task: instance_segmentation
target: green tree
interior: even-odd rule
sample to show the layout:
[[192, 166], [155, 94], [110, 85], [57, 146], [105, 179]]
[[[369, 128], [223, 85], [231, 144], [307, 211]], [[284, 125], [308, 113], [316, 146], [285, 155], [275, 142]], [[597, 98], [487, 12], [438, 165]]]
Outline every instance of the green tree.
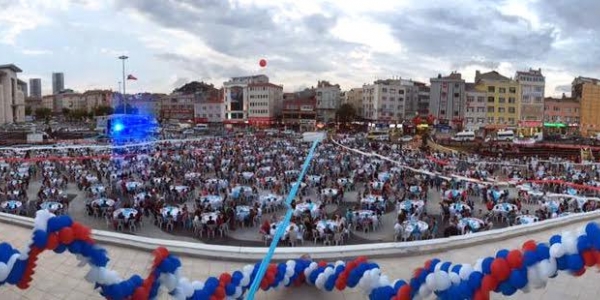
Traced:
[[49, 119], [52, 114], [52, 110], [48, 108], [42, 107], [38, 108], [34, 111], [34, 113], [35, 117], [38, 119]]
[[25, 115], [30, 116], [32, 115], [32, 108], [30, 106], [26, 106], [25, 109]]
[[344, 104], [340, 106], [336, 112], [336, 115], [338, 122], [344, 123], [353, 122], [356, 116], [356, 111], [352, 105], [350, 104]]

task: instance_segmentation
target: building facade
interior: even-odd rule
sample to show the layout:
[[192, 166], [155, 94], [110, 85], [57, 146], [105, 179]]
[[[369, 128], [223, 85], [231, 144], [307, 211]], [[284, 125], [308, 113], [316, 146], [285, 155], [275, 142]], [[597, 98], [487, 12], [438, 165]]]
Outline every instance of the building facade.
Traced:
[[225, 116], [223, 122], [230, 125], [237, 124], [263, 125], [276, 123], [281, 114], [283, 102], [283, 86], [269, 83], [269, 78], [265, 75], [255, 75], [257, 76], [235, 77], [223, 84], [223, 102], [225, 106]]
[[33, 78], [29, 80], [29, 90], [30, 88], [29, 96], [34, 98], [38, 98], [41, 99], [42, 97], [42, 86], [41, 79], [39, 78]]
[[25, 98], [29, 97], [29, 91], [27, 82], [26, 82], [22, 80], [18, 79], [17, 81], [18, 89], [23, 92]]
[[64, 78], [64, 74], [62, 73], [52, 73], [52, 92], [53, 94], [57, 94], [64, 90], [65, 88]]
[[435, 78], [430, 79], [429, 113], [433, 115], [442, 124], [461, 123], [465, 116], [465, 81], [460, 73], [454, 72], [447, 76], [443, 76], [440, 74]]
[[362, 116], [363, 112], [362, 113], [363, 106], [362, 108], [363, 89], [361, 88], [353, 88], [349, 90], [344, 92], [343, 92], [341, 96], [342, 100], [342, 104], [347, 104], [351, 105], [354, 109], [356, 113], [357, 116]]
[[536, 70], [532, 69], [528, 71], [517, 71], [515, 77], [520, 86], [520, 104], [520, 120], [525, 121], [541, 121], [544, 116], [544, 105], [545, 83], [545, 78], [542, 73], [541, 69]]
[[520, 117], [520, 87], [518, 82], [502, 75], [495, 71], [485, 73], [481, 73], [477, 69], [475, 79], [475, 90], [486, 93], [486, 108], [487, 124], [491, 127], [499, 127], [516, 126]]
[[385, 80], [377, 80], [372, 84], [363, 86], [362, 118], [376, 122], [389, 123], [400, 123], [407, 119], [411, 119], [415, 116], [410, 116], [406, 114], [406, 102], [407, 96], [412, 102], [415, 97], [418, 102], [418, 88], [414, 87], [414, 82], [400, 79], [389, 79]]
[[415, 89], [413, 91], [417, 93], [416, 98], [413, 96], [411, 101], [407, 103], [406, 114], [410, 116], [411, 115], [418, 115], [421, 117], [427, 117], [430, 113], [429, 114], [430, 98], [430, 91], [431, 91], [430, 87], [423, 83], [418, 82], [414, 82]]
[[316, 90], [317, 112], [317, 122], [326, 123], [335, 121], [337, 109], [341, 106], [341, 90], [339, 85], [335, 84], [336, 85], [331, 84], [327, 81], [318, 81]]
[[25, 99], [24, 92], [19, 88], [17, 74], [23, 71], [12, 63], [8, 65], [0, 65], [0, 124], [23, 122], [25, 119]]
[[476, 90], [474, 83], [465, 83], [465, 94], [466, 98], [465, 107], [465, 113], [464, 117], [465, 123], [465, 129], [475, 131], [484, 128], [486, 124], [487, 116], [486, 102], [487, 100], [487, 94], [484, 92]]
[[550, 97], [544, 98], [544, 112], [543, 121], [550, 123], [559, 123], [561, 122], [572, 127], [578, 127], [580, 123], [580, 119], [581, 107], [579, 99], [564, 96], [561, 98], [554, 98]]
[[582, 135], [587, 136], [600, 132], [600, 79], [581, 77], [576, 77], [572, 84], [572, 97], [578, 99], [580, 102], [580, 131]]
[[316, 97], [312, 97], [308, 98], [295, 98], [284, 101], [282, 115], [283, 122], [287, 128], [303, 131], [315, 130], [314, 129], [316, 125], [317, 111], [317, 102]]

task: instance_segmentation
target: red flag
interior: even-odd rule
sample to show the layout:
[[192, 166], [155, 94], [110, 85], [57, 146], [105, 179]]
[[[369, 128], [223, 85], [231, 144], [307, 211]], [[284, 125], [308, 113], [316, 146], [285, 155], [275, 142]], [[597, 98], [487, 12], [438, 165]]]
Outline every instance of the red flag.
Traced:
[[127, 76], [127, 80], [137, 80], [137, 78], [130, 74]]

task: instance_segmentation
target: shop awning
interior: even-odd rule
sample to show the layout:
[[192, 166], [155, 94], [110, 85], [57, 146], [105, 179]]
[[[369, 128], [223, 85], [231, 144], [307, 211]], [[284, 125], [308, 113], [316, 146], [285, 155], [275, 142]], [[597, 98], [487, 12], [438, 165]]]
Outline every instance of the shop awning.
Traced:
[[563, 123], [544, 123], [544, 127], [553, 128], [563, 128], [567, 126]]
[[526, 128], [533, 128], [542, 127], [543, 123], [540, 121], [519, 121], [519, 127]]

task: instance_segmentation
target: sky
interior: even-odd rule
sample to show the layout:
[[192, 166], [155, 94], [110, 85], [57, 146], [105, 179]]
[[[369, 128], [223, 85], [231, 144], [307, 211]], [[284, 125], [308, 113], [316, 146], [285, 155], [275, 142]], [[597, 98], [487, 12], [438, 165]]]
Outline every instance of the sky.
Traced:
[[[497, 0], [426, 0], [303, 0], [256, 0], [0, 0], [0, 64], [14, 63], [23, 70], [21, 79], [42, 78], [43, 94], [51, 93], [51, 72], [64, 72], [66, 87], [79, 91], [98, 88], [118, 90], [122, 76], [120, 55], [127, 55], [126, 73], [135, 75], [139, 80], [128, 82], [127, 92], [168, 92], [192, 80], [209, 82], [219, 86], [230, 77], [267, 74], [271, 82], [284, 85], [284, 91], [293, 91], [316, 85], [319, 79], [341, 84], [342, 89], [359, 87], [376, 79], [398, 77], [425, 82], [439, 74], [446, 75], [453, 71], [461, 72], [466, 80], [472, 81], [476, 70], [486, 71], [495, 70], [511, 78], [517, 70], [541, 69], [546, 78], [546, 95], [551, 96], [570, 91], [570, 84], [575, 76], [600, 77], [600, 6], [598, 0]], [[259, 67], [259, 60], [265, 58], [269, 64], [264, 68]]]

